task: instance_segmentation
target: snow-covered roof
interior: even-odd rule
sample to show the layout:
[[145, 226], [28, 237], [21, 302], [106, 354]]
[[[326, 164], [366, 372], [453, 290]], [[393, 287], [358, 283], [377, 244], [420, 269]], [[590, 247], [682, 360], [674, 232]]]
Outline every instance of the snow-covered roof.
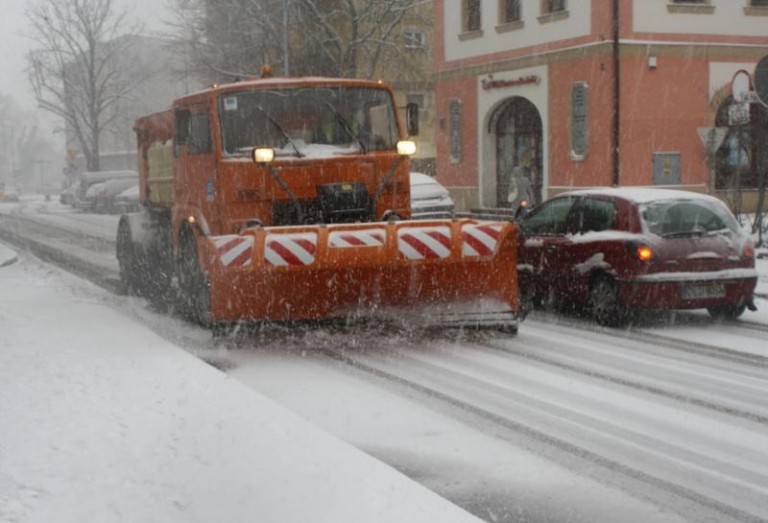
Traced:
[[638, 203], [647, 203], [664, 200], [683, 199], [697, 199], [711, 201], [721, 201], [714, 197], [705, 194], [682, 190], [661, 188], [641, 187], [604, 187], [602, 188], [595, 188], [574, 190], [561, 194], [565, 195], [604, 195], [623, 198]]
[[276, 76], [263, 78], [248, 78], [237, 82], [217, 84], [182, 97], [178, 100], [197, 97], [203, 94], [213, 92], [221, 93], [242, 91], [251, 89], [305, 87], [326, 87], [330, 86], [347, 87], [372, 87], [376, 86], [392, 90], [392, 85], [386, 82], [372, 80], [315, 76], [299, 77], [282, 77]]

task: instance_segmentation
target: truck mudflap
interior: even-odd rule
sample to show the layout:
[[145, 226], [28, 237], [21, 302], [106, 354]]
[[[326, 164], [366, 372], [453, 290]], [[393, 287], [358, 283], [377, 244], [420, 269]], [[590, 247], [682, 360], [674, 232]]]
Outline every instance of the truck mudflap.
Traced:
[[376, 223], [250, 228], [236, 235], [202, 237], [198, 247], [210, 287], [210, 318], [215, 323], [251, 322], [285, 322], [367, 317], [406, 324], [503, 328], [516, 331], [519, 307], [517, 277], [517, 227], [514, 223], [457, 219], [451, 220], [385, 222]]

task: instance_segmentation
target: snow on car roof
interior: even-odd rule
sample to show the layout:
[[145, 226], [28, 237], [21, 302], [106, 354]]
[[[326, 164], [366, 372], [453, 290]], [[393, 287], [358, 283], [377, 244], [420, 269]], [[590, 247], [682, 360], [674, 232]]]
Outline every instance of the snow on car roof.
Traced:
[[423, 173], [412, 171], [408, 174], [410, 174], [410, 179], [412, 184], [433, 184], [437, 183], [433, 177]]
[[604, 187], [598, 188], [584, 189], [569, 191], [560, 195], [576, 196], [581, 195], [603, 195], [623, 198], [639, 204], [648, 203], [664, 200], [686, 199], [691, 200], [695, 199], [721, 202], [716, 198], [709, 195], [690, 191], [660, 188], [638, 187]]

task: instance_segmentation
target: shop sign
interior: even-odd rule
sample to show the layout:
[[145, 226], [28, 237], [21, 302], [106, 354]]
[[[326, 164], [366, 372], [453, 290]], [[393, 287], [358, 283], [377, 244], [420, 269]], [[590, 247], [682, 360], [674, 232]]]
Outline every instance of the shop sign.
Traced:
[[492, 75], [489, 75], [487, 79], [483, 79], [481, 83], [483, 89], [487, 90], [533, 84], [536, 85], [540, 83], [540, 77], [537, 75], [532, 75], [524, 76], [514, 79], [503, 79], [495, 80]]
[[679, 185], [681, 182], [681, 154], [678, 152], [671, 152], [667, 153], [653, 153], [653, 181], [654, 185]]

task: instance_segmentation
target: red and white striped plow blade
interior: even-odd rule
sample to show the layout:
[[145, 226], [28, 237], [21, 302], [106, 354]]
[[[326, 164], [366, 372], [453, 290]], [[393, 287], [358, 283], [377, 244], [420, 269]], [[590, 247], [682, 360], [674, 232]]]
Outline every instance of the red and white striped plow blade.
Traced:
[[495, 254], [503, 225], [500, 223], [488, 223], [484, 224], [467, 224], [462, 227], [463, 244], [462, 245], [462, 255], [465, 257], [480, 257], [491, 256]]
[[254, 238], [251, 236], [227, 235], [213, 238], [218, 253], [219, 259], [223, 265], [227, 267], [234, 266], [246, 266], [251, 265], [253, 250]]
[[349, 231], [337, 231], [331, 232], [328, 236], [328, 242], [330, 247], [344, 248], [365, 247], [380, 247], [384, 245], [387, 231], [383, 228], [373, 228], [371, 229]]
[[398, 250], [401, 256], [407, 259], [413, 260], [428, 259], [440, 259], [450, 257], [452, 238], [450, 226], [435, 226], [433, 227], [405, 227], [398, 229], [397, 234], [398, 246]]
[[317, 249], [317, 233], [307, 232], [305, 233], [284, 233], [268, 234], [266, 237], [264, 251], [264, 257], [267, 264], [280, 267], [287, 266], [304, 266], [313, 264], [315, 262]]

